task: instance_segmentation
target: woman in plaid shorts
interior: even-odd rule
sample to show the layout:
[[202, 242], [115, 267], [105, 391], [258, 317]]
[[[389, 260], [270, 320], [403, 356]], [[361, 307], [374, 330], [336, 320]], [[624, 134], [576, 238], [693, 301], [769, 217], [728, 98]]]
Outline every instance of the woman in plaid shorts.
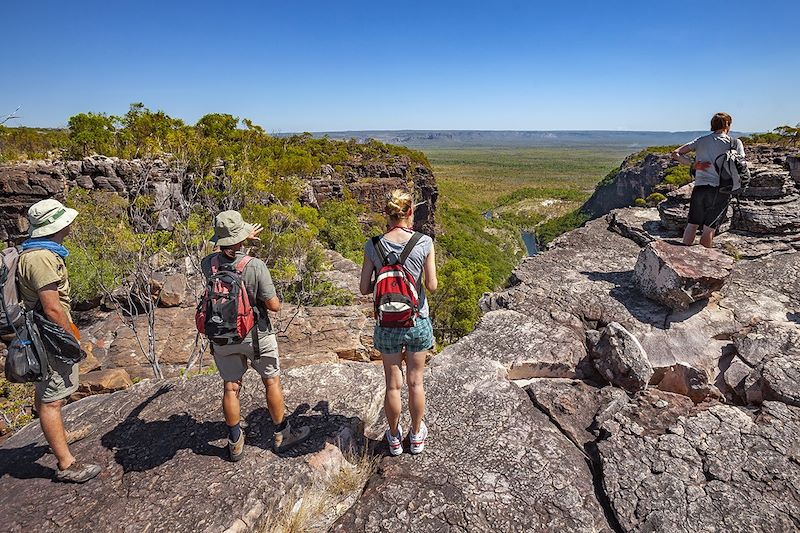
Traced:
[[[433, 347], [434, 340], [425, 291], [435, 291], [438, 285], [433, 241], [429, 236], [418, 234], [418, 240], [407, 253], [404, 266], [415, 282], [418, 299], [418, 315], [412, 327], [382, 327], [376, 324], [374, 334], [374, 345], [382, 354], [386, 384], [384, 407], [389, 427], [385, 432], [391, 455], [399, 455], [403, 452], [402, 441], [402, 431], [399, 425], [401, 410], [401, 389], [403, 385], [402, 363], [405, 359], [411, 422], [409, 433], [410, 450], [413, 455], [422, 452], [426, 442], [428, 430], [423, 420], [425, 408], [425, 392], [423, 386], [423, 376], [427, 352]], [[415, 205], [410, 194], [396, 189], [389, 197], [385, 209], [389, 222], [389, 230], [377, 239], [377, 246], [371, 239], [366, 242], [360, 284], [362, 294], [372, 293], [377, 274], [384, 265], [384, 257], [396, 262], [415, 233], [413, 229]]]

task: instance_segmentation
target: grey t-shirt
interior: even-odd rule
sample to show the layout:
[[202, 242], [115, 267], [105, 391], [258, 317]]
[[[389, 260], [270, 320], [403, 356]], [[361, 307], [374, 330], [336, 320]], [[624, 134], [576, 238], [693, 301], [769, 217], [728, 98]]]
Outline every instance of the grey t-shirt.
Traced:
[[[257, 258], [252, 258], [243, 271], [242, 275], [251, 305], [258, 308], [259, 312], [258, 329], [263, 332], [273, 332], [267, 310], [262, 302], [276, 296], [276, 291], [268, 268], [264, 262]], [[211, 262], [214, 256], [219, 255], [221, 266], [239, 262], [245, 255], [243, 251], [238, 251], [232, 262], [223, 253], [214, 253], [207, 256], [201, 261], [201, 268], [206, 280], [212, 275]]]
[[[700, 137], [685, 145], [696, 152], [696, 162], [708, 162], [712, 165], [706, 170], [696, 170], [695, 185], [704, 185], [719, 186], [719, 176], [714, 167], [714, 163], [719, 156], [724, 154], [731, 149], [731, 137], [726, 134], [711, 133], [707, 135]], [[734, 143], [739, 154], [743, 157], [745, 156], [743, 144], [740, 140], [736, 139]]]
[[[429, 308], [426, 296], [423, 280], [424, 263], [433, 246], [433, 240], [428, 236], [423, 234], [409, 255], [405, 263], [406, 268], [415, 280], [418, 292], [420, 309], [419, 316], [424, 318], [429, 316]], [[371, 240], [368, 240], [365, 245], [365, 252], [367, 256], [372, 262], [375, 268], [375, 272], [379, 271], [382, 267], [382, 262]], [[386, 239], [385, 236], [381, 236], [381, 242], [387, 252], [394, 252], [399, 256], [406, 244], [395, 243]]]

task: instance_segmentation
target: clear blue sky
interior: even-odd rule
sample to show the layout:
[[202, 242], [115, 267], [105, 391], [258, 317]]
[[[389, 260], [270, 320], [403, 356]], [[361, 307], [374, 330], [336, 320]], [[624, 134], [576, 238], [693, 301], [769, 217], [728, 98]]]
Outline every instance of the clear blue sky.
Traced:
[[227, 1], [25, 1], [6, 2], [1, 8], [3, 44], [0, 50], [0, 113], [22, 106], [22, 125], [64, 126], [69, 116], [86, 110], [122, 114], [134, 100], [192, 123], [206, 112], [225, 112], [251, 119], [271, 132], [373, 129], [583, 129], [704, 130], [711, 114], [723, 110], [733, 114], [735, 130], [762, 131], [784, 123], [800, 123], [800, 0], [748, 1], [599, 2], [471, 1]]

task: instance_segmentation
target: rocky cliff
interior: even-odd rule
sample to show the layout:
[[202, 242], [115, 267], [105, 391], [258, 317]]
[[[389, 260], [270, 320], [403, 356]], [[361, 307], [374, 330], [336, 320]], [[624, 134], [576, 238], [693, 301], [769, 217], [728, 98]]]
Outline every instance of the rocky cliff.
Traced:
[[[0, 242], [19, 242], [28, 231], [27, 208], [38, 200], [53, 197], [63, 201], [68, 190], [74, 187], [112, 192], [131, 199], [144, 195], [150, 197], [149, 207], [157, 216], [156, 229], [168, 229], [191, 208], [185, 194], [195, 177], [191, 169], [169, 159], [125, 160], [94, 155], [78, 161], [32, 161], [0, 164]], [[378, 161], [354, 159], [342, 166], [340, 171], [326, 164], [316, 172], [303, 178], [310, 184], [300, 200], [312, 205], [330, 199], [340, 199], [349, 194], [373, 212], [382, 212], [385, 195], [394, 188], [412, 189], [424, 204], [418, 208], [416, 219], [418, 229], [431, 235], [435, 234], [435, 213], [438, 191], [431, 169], [404, 156], [397, 156], [388, 161]], [[226, 171], [224, 162], [220, 162], [212, 170], [213, 175], [222, 176]]]
[[[720, 236], [719, 247], [729, 253], [670, 245], [674, 233], [656, 209], [621, 209], [558, 238], [549, 251], [525, 259], [514, 273], [512, 286], [481, 300], [486, 313], [474, 332], [434, 357], [425, 376], [431, 437], [422, 456], [383, 457], [365, 486], [335, 494], [338, 499], [306, 520], [306, 529], [377, 532], [398, 527], [418, 531], [790, 532], [800, 530], [800, 318], [800, 233], [781, 230], [779, 234], [730, 232]], [[78, 528], [102, 531], [259, 531], [282, 511], [300, 521], [314, 489], [354, 467], [353, 449], [386, 452], [378, 442], [386, 425], [379, 411], [384, 386], [379, 367], [368, 363], [335, 363], [292, 368], [285, 375], [288, 402], [296, 421], [314, 427], [313, 439], [287, 458], [269, 452], [271, 428], [255, 378], [248, 377], [242, 408], [248, 423], [246, 461], [236, 464], [224, 462], [224, 428], [218, 405], [221, 383], [215, 375], [164, 384], [146, 381], [126, 391], [81, 400], [67, 407], [67, 426], [86, 429], [74, 449], [104, 466], [100, 478], [82, 487], [65, 487], [49, 482], [54, 462], [35, 423], [0, 445], [0, 504], [8, 531]], [[783, 176], [795, 184], [800, 174], [796, 160], [782, 161]], [[692, 300], [658, 299], [652, 288], [684, 294]], [[641, 278], [656, 271], [647, 285]]]
[[[637, 198], [645, 198], [653, 192], [667, 193], [677, 188], [663, 182], [666, 171], [678, 165], [667, 153], [646, 150], [626, 158], [621, 166], [600, 183], [592, 195], [581, 208], [581, 211], [593, 217], [602, 216], [614, 209], [631, 206]], [[796, 149], [766, 145], [752, 145], [746, 147], [748, 162], [762, 173], [769, 174], [786, 167], [787, 158], [797, 153]], [[767, 191], [769, 180], [762, 177], [761, 182], [765, 185], [760, 185], [749, 193], [751, 198], [769, 197], [775, 191]]]

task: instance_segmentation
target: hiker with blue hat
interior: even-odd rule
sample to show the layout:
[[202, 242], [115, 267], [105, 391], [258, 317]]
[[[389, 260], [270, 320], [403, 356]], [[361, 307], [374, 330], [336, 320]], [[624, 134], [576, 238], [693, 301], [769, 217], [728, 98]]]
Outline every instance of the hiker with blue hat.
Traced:
[[[79, 341], [80, 335], [71, 318], [70, 287], [65, 259], [70, 254], [63, 244], [78, 213], [55, 199], [46, 199], [36, 203], [28, 209], [29, 238], [22, 244], [16, 271], [17, 286], [22, 306], [26, 311], [37, 309], [43, 317], [64, 330], [66, 335], [73, 335]], [[70, 451], [62, 415], [62, 409], [68, 397], [78, 390], [79, 372], [79, 362], [69, 363], [47, 352], [47, 379], [36, 382], [35, 395], [35, 405], [44, 435], [58, 462], [55, 481], [82, 483], [94, 478], [101, 470], [100, 466], [77, 461]]]

